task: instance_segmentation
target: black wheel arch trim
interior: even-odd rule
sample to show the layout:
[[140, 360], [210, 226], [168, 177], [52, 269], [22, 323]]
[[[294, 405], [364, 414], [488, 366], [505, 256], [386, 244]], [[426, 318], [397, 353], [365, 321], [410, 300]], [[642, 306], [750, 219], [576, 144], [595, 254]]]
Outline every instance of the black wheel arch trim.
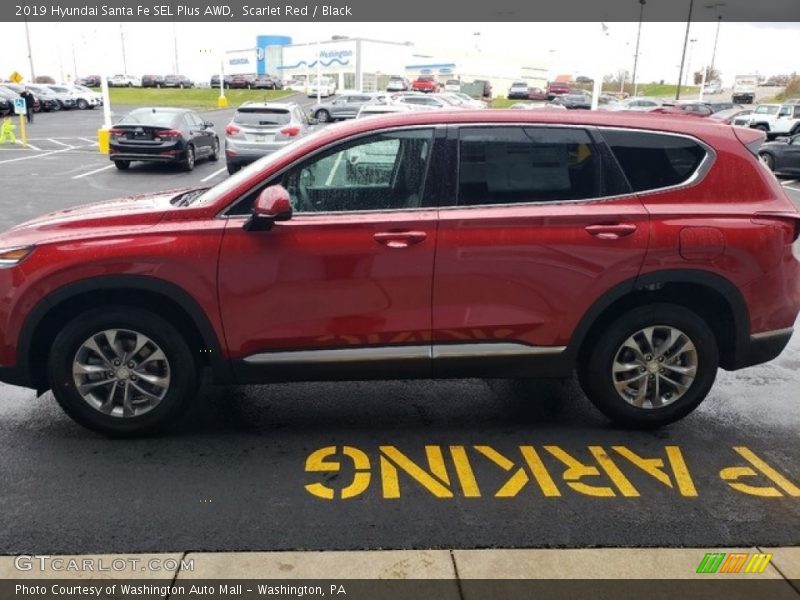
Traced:
[[734, 319], [734, 347], [732, 351], [733, 360], [723, 367], [731, 370], [748, 366], [748, 357], [750, 342], [750, 321], [747, 306], [739, 289], [730, 281], [721, 275], [697, 269], [670, 269], [645, 274], [625, 281], [613, 287], [596, 300], [585, 313], [574, 330], [566, 352], [572, 360], [576, 360], [587, 335], [600, 316], [613, 304], [631, 293], [645, 290], [650, 286], [673, 283], [690, 283], [707, 287], [721, 295], [728, 304]]
[[89, 278], [66, 285], [51, 292], [37, 303], [25, 319], [20, 333], [17, 351], [17, 363], [15, 379], [18, 384], [29, 387], [37, 387], [42, 392], [41, 383], [37, 382], [31, 358], [33, 338], [36, 330], [49, 313], [63, 303], [75, 297], [92, 291], [132, 289], [164, 296], [179, 306], [188, 316], [200, 334], [208, 352], [208, 359], [216, 382], [229, 383], [233, 381], [230, 363], [223, 355], [220, 342], [205, 312], [186, 290], [171, 282], [150, 276], [134, 275], [110, 275]]

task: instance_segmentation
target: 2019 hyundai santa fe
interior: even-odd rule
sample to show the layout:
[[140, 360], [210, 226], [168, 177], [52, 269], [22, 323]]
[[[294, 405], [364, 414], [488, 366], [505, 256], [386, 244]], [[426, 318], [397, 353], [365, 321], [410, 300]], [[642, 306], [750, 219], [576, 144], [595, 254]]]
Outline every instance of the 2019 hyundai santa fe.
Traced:
[[66, 412], [82, 425], [112, 435], [141, 435], [166, 427], [194, 397], [199, 372], [208, 366], [216, 383], [351, 379], [569, 376], [575, 369], [588, 398], [611, 419], [640, 426], [658, 426], [690, 413], [709, 392], [719, 368], [738, 369], [773, 359], [786, 347], [800, 306], [800, 264], [792, 251], [800, 229], [800, 215], [755, 153], [764, 133], [682, 118], [632, 114], [461, 110], [380, 116], [329, 127], [263, 158], [215, 187], [130, 197], [56, 212], [13, 228], [0, 236], [0, 379], [52, 393]]

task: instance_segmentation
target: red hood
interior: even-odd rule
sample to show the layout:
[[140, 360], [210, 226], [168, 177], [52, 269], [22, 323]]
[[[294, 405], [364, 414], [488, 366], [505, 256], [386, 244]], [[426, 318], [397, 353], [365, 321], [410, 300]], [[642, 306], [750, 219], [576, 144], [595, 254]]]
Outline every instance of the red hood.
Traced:
[[56, 241], [89, 235], [96, 237], [102, 231], [116, 234], [134, 229], [153, 226], [161, 220], [165, 212], [171, 208], [170, 200], [184, 190], [172, 190], [164, 192], [127, 196], [100, 202], [78, 206], [63, 210], [49, 213], [14, 227], [0, 235], [0, 246], [4, 247]]

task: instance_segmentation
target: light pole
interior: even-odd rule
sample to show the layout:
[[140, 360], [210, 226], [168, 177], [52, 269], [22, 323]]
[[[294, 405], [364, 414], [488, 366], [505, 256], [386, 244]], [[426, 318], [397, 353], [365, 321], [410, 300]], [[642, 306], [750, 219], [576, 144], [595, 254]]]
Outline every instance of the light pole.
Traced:
[[717, 14], [717, 24], [713, 48], [709, 71], [709, 75], [713, 77], [713, 73], [715, 64], [715, 58], [722, 16], [719, 11], [719, 8], [727, 4], [723, 2], [719, 2], [711, 4], [705, 6], [706, 9], [716, 10]]
[[173, 30], [174, 52], [174, 74], [180, 74], [178, 55], [178, 47], [176, 27], [176, 23], [177, 22], [173, 21]]
[[638, 0], [640, 7], [639, 23], [638, 24], [636, 44], [633, 69], [631, 80], [631, 85], [633, 86], [634, 96], [636, 96], [637, 89], [636, 84], [637, 84], [636, 79], [640, 44], [641, 30], [643, 18], [643, 10], [647, 0]]
[[688, 85], [688, 81], [691, 71], [691, 67], [693, 48], [698, 39], [694, 38], [689, 40], [690, 44], [689, 51], [686, 68], [686, 73], [684, 81], [684, 85]]
[[677, 85], [675, 99], [676, 101], [680, 99], [681, 86], [688, 42], [689, 38], [689, 34], [693, 9], [693, 0], [690, 0], [689, 5], [689, 11], [687, 20], [686, 29], [683, 48]]
[[476, 53], [480, 53], [480, 49], [479, 44], [480, 40], [481, 32], [474, 32], [473, 35], [475, 39], [475, 51]]
[[35, 73], [32, 55], [28, 21], [26, 17], [24, 24], [25, 28], [26, 39], [27, 45], [28, 57], [31, 75], [31, 82], [35, 81]]
[[125, 41], [123, 25], [124, 24], [120, 23], [120, 33], [121, 45], [123, 65], [123, 73], [127, 75], [128, 72], [126, 58]]

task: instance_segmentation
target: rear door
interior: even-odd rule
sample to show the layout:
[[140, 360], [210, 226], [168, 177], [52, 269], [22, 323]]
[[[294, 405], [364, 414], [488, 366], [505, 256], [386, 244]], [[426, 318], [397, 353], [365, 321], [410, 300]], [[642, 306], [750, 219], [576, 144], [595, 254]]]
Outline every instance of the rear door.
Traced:
[[436, 376], [464, 375], [469, 373], [530, 374], [543, 357], [557, 357], [570, 340], [574, 328], [592, 303], [607, 290], [636, 277], [646, 252], [648, 237], [648, 214], [639, 200], [631, 193], [605, 146], [597, 143], [593, 132], [583, 128], [495, 125], [462, 127], [451, 131], [457, 171], [451, 205], [441, 207], [433, 292], [433, 340], [434, 372]]

